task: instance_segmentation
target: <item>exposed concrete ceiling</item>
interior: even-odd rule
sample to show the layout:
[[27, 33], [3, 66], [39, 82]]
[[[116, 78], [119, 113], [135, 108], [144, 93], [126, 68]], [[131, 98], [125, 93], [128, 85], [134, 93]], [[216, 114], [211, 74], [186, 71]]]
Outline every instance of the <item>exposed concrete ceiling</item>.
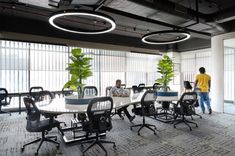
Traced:
[[[235, 0], [225, 0], [222, 2], [218, 0], [145, 0], [135, 1], [137, 0], [108, 0], [104, 1], [100, 0], [53, 0], [53, 4], [51, 0], [0, 0], [0, 16], [2, 20], [0, 24], [0, 31], [12, 32], [63, 38], [71, 39], [89, 42], [96, 42], [136, 47], [151, 49], [155, 49], [161, 51], [165, 51], [170, 48], [172, 48], [177, 51], [184, 51], [184, 49], [194, 49], [206, 47], [210, 47], [210, 36], [228, 32], [234, 29], [233, 25], [235, 17]], [[54, 13], [60, 10], [72, 9], [76, 8], [90, 10], [96, 9], [96, 11], [104, 13], [112, 17], [117, 22], [117, 28], [113, 31], [104, 35], [89, 36], [73, 34], [56, 30], [48, 24], [48, 18]], [[174, 29], [181, 29], [189, 31], [192, 36], [190, 40], [174, 45], [165, 45], [161, 46], [157, 45], [151, 45], [145, 44], [140, 41], [141, 37], [148, 32], [152, 32], [164, 30], [171, 30]], [[67, 23], [66, 19], [61, 23], [67, 24], [71, 27], [85, 27], [80, 25], [78, 18], [77, 19], [78, 22]]]

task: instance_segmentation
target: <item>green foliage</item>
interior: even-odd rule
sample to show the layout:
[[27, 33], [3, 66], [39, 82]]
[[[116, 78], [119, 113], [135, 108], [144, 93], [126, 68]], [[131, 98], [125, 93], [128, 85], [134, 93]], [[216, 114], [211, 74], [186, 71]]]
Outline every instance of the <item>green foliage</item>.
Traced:
[[174, 78], [173, 63], [173, 62], [171, 58], [167, 55], [163, 55], [162, 59], [159, 62], [157, 66], [158, 72], [159, 73], [161, 74], [161, 78], [157, 79], [156, 82], [159, 83], [164, 86], [165, 89], [169, 84], [170, 81], [171, 83], [173, 76]]
[[92, 76], [91, 66], [90, 64], [90, 60], [92, 60], [92, 58], [85, 57], [85, 54], [83, 54], [81, 49], [80, 48], [74, 49], [73, 49], [71, 53], [73, 55], [69, 57], [72, 62], [67, 65], [69, 66], [65, 69], [70, 71], [68, 72], [72, 75], [70, 80], [64, 85], [64, 88], [69, 88], [78, 92], [79, 95], [80, 93], [82, 91], [77, 88], [82, 88], [86, 85], [84, 83], [83, 85], [83, 80], [87, 79], [88, 77]]

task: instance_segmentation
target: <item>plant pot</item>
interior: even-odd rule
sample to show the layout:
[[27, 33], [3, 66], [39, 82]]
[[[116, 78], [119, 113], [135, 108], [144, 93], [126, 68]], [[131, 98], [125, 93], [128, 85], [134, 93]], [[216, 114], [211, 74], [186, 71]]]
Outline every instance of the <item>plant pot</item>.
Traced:
[[[165, 100], [162, 100], [162, 102], [161, 102], [163, 110], [164, 109], [169, 109], [170, 103], [172, 100], [173, 99], [177, 99], [178, 97], [178, 92], [174, 91], [165, 91], [167, 92], [163, 91], [158, 91], [157, 93], [156, 91], [157, 99], [163, 99]], [[169, 99], [169, 101], [166, 100]], [[160, 102], [161, 100], [159, 100]]]
[[93, 97], [78, 98], [78, 96], [76, 95], [71, 95], [73, 96], [69, 96], [65, 97], [65, 103], [71, 105], [87, 105], [89, 102]]

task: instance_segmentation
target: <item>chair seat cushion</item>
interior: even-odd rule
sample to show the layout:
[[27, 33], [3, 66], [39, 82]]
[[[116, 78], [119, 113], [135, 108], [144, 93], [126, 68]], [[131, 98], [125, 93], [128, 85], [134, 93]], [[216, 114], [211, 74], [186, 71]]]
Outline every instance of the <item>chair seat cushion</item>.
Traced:
[[87, 121], [83, 123], [83, 130], [89, 133], [104, 133], [107, 129], [108, 131], [112, 129], [112, 125], [110, 125], [110, 124], [106, 122], [105, 128], [104, 129], [106, 130], [100, 130], [102, 129], [98, 123], [97, 124], [95, 127], [94, 124], [89, 121]]
[[36, 121], [38, 120], [34, 121], [27, 121], [27, 125], [26, 127], [27, 131], [32, 132], [41, 132], [46, 130], [48, 131], [55, 127], [59, 126], [59, 122], [58, 121], [53, 119], [53, 121], [54, 122], [50, 123], [50, 119], [44, 119], [46, 120]]

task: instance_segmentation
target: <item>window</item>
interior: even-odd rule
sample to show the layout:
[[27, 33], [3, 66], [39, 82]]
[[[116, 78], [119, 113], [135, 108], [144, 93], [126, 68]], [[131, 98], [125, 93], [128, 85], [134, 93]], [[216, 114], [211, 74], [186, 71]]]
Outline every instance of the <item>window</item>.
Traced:
[[[62, 90], [63, 85], [69, 80], [69, 73], [65, 70], [69, 61], [70, 50], [76, 47], [71, 47], [59, 45], [55, 45], [23, 42], [0, 40], [0, 87], [6, 88], [10, 93], [27, 92], [31, 86], [41, 86], [46, 90], [54, 91], [58, 90]], [[93, 76], [89, 77], [85, 82], [86, 85], [96, 86], [100, 95], [105, 95], [105, 88], [108, 86], [114, 86], [116, 79], [121, 79], [123, 83], [130, 87], [133, 85], [137, 85], [140, 83], [144, 83], [148, 85], [153, 85], [153, 84], [157, 78], [156, 69], [157, 60], [162, 56], [145, 54], [133, 53], [125, 51], [118, 51], [99, 49], [82, 48], [83, 52], [89, 57], [94, 58], [91, 62], [92, 66]], [[12, 108], [18, 108], [18, 98], [14, 98], [10, 106]]]

